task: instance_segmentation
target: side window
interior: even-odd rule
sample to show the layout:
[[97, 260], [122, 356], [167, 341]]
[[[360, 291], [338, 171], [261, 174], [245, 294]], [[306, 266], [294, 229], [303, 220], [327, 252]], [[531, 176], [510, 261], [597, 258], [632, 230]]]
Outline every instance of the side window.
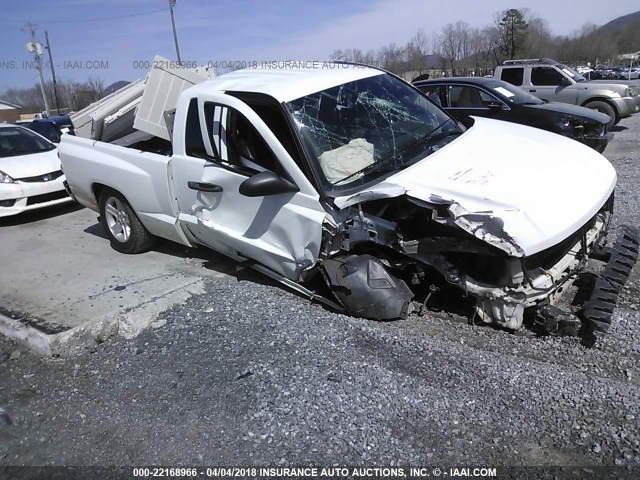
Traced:
[[271, 105], [267, 105], [256, 103], [252, 103], [245, 101], [258, 115], [270, 129], [298, 166], [302, 163], [300, 159], [299, 154], [296, 148], [295, 141], [287, 126], [285, 118], [281, 111]]
[[524, 68], [520, 67], [514, 68], [503, 68], [501, 72], [501, 80], [505, 81], [512, 84], [516, 86], [520, 86], [523, 84], [524, 72]]
[[449, 98], [452, 107], [465, 108], [481, 108], [485, 106], [481, 96], [479, 89], [471, 86], [449, 86]]
[[185, 151], [187, 155], [199, 158], [210, 158], [207, 154], [203, 140], [201, 131], [201, 127], [199, 118], [197, 98], [192, 98], [189, 104], [187, 116], [185, 135]]
[[[268, 95], [251, 93], [235, 92], [227, 92], [228, 95], [234, 96], [245, 103], [248, 106], [259, 116], [300, 169], [309, 179], [313, 178], [313, 174], [310, 170], [309, 166], [304, 160], [304, 154], [300, 146], [297, 141], [294, 127], [290, 125], [283, 107], [274, 99]], [[292, 180], [287, 174], [285, 177]]]
[[443, 107], [447, 107], [448, 105], [446, 94], [446, 87], [438, 85], [426, 85], [418, 87], [420, 91], [424, 93], [433, 101], [438, 105]]
[[563, 77], [559, 72], [552, 68], [548, 67], [533, 67], [531, 75], [531, 82], [533, 85], [548, 86], [555, 86], [560, 85]]
[[248, 174], [266, 171], [270, 171], [284, 176], [284, 172], [279, 162], [260, 134], [246, 117], [234, 109], [224, 106], [205, 103], [205, 114], [208, 135], [217, 157], [222, 164], [237, 167]]
[[478, 90], [480, 97], [480, 98], [484, 106], [497, 102], [497, 99], [491, 95], [482, 90]]

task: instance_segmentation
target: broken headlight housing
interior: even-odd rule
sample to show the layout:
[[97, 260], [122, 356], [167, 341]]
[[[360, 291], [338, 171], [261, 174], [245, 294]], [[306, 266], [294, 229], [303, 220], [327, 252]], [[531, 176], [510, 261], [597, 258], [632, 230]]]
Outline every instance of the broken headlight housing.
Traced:
[[584, 126], [579, 122], [578, 122], [573, 118], [569, 116], [563, 115], [560, 119], [559, 126], [562, 131], [569, 134], [573, 136], [576, 135], [582, 135], [584, 130]]
[[14, 179], [12, 177], [0, 170], [0, 183], [15, 183]]

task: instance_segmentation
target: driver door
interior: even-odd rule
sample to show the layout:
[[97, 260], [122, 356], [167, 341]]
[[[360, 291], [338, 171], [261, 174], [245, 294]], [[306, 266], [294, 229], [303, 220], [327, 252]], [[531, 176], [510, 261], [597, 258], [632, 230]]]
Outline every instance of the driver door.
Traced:
[[527, 91], [544, 100], [575, 104], [577, 101], [578, 89], [571, 81], [569, 85], [562, 84], [569, 78], [555, 68], [550, 66], [534, 67], [531, 70], [531, 86]]
[[[284, 148], [257, 114], [239, 99], [217, 92], [204, 97], [193, 98], [181, 111], [187, 111], [183, 138], [176, 137], [175, 142], [184, 142], [184, 151], [173, 156], [171, 170], [179, 211], [179, 220], [200, 243], [238, 260], [252, 259], [292, 280], [299, 280], [301, 271], [314, 265], [318, 258], [322, 234], [322, 225], [326, 214], [319, 201], [319, 196]], [[251, 177], [265, 171], [272, 172], [285, 179], [296, 187], [293, 191], [254, 197], [246, 196], [240, 193], [240, 186]]]

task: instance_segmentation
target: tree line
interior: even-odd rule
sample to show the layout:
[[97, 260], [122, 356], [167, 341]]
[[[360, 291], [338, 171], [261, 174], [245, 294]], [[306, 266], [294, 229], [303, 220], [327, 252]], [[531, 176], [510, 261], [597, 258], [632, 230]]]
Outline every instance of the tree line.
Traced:
[[621, 31], [602, 30], [592, 23], [588, 23], [570, 36], [556, 36], [552, 34], [547, 21], [528, 9], [509, 9], [494, 13], [492, 23], [482, 28], [474, 28], [462, 21], [445, 25], [441, 31], [429, 34], [422, 29], [418, 30], [404, 46], [392, 43], [377, 50], [363, 51], [355, 48], [335, 50], [331, 55], [331, 59], [379, 65], [399, 75], [429, 72], [438, 75], [485, 75], [491, 73], [496, 65], [507, 59], [547, 57], [573, 64], [616, 62], [617, 55], [638, 50], [640, 43], [640, 26], [638, 21], [626, 25]]
[[[364, 51], [354, 48], [333, 51], [331, 59], [378, 65], [399, 75], [412, 75], [429, 72], [435, 75], [485, 75], [491, 73], [496, 65], [506, 59], [550, 57], [571, 64], [581, 64], [612, 61], [620, 54], [635, 51], [640, 47], [640, 21], [628, 23], [621, 31], [609, 31], [600, 29], [590, 22], [569, 36], [555, 36], [551, 32], [547, 21], [528, 9], [510, 9], [494, 13], [492, 24], [480, 28], [474, 28], [462, 21], [445, 25], [440, 32], [427, 33], [422, 29], [418, 30], [404, 46], [392, 43], [377, 50]], [[68, 81], [58, 82], [56, 90], [58, 107], [67, 111], [77, 111], [102, 98], [105, 89], [103, 79], [91, 77], [86, 82]], [[22, 106], [22, 112], [41, 112], [44, 108], [40, 85], [26, 88], [10, 88], [0, 93], [0, 98], [11, 103]], [[56, 108], [53, 82], [47, 82], [45, 86], [52, 111]]]
[[[82, 109], [103, 97], [105, 88], [103, 79], [96, 77], [90, 77], [86, 82], [71, 81], [57, 81], [55, 91], [53, 82], [49, 81], [44, 85], [48, 100], [51, 114], [56, 114], [56, 102], [58, 108], [64, 112], [77, 111]], [[40, 85], [35, 83], [32, 87], [22, 88], [9, 88], [0, 93], [0, 99], [7, 102], [20, 106], [23, 113], [36, 113], [45, 110]]]

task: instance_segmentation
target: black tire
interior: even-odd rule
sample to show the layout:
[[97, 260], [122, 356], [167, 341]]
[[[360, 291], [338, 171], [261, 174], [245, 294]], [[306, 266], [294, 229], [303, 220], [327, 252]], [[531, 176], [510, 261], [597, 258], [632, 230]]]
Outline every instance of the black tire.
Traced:
[[617, 122], [617, 116], [615, 111], [613, 107], [609, 104], [603, 101], [591, 101], [585, 105], [585, 107], [596, 110], [609, 116], [610, 120], [607, 126], [609, 132]]
[[155, 237], [146, 230], [125, 198], [117, 191], [110, 189], [104, 189], [101, 194], [99, 199], [100, 221], [110, 241], [112, 248], [119, 252], [129, 254], [141, 253], [151, 248], [155, 242]]

